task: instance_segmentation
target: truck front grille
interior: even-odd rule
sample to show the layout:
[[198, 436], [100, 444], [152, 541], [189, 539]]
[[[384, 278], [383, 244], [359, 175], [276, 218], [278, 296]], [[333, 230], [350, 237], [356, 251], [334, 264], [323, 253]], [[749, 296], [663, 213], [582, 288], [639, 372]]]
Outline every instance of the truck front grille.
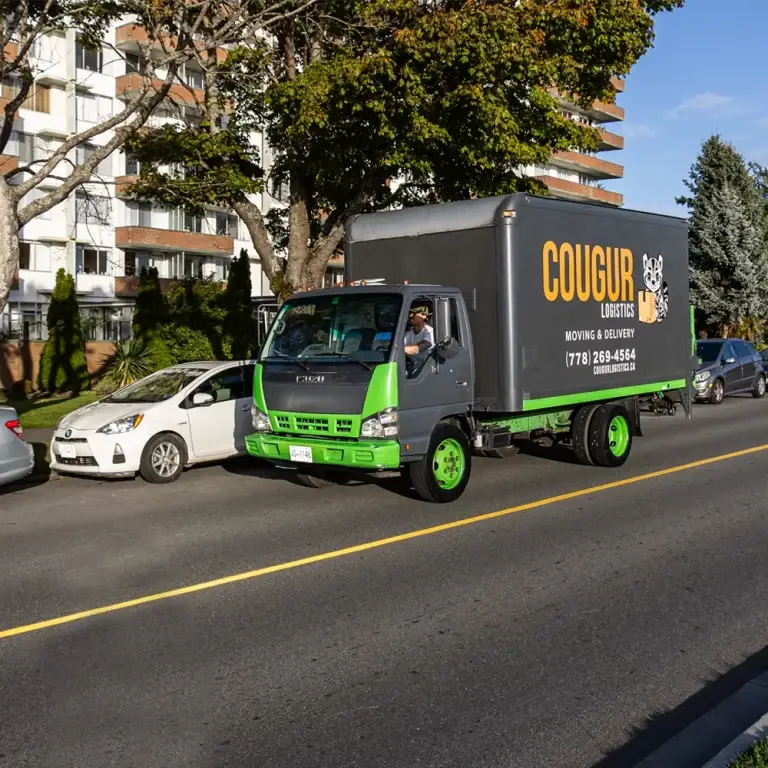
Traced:
[[336, 416], [332, 415], [281, 413], [271, 412], [273, 427], [276, 431], [290, 434], [305, 435], [311, 435], [321, 437], [339, 437], [354, 438], [359, 436], [360, 424], [360, 417], [348, 416]]

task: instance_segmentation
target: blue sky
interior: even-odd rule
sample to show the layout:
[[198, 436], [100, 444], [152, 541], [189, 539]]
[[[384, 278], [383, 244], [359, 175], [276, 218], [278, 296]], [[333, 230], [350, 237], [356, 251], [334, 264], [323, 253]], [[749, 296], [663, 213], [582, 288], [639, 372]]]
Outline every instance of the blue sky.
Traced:
[[[685, 216], [684, 207], [675, 205], [674, 198], [685, 191], [682, 183], [704, 140], [715, 132], [731, 143], [747, 158], [768, 165], [768, 61], [766, 57], [765, 32], [768, 27], [768, 0], [688, 0], [684, 9], [657, 16], [655, 46], [640, 60], [627, 78], [625, 93], [617, 96], [617, 103], [626, 109], [626, 124], [609, 124], [604, 127], [625, 134], [625, 151], [615, 153], [616, 160], [625, 166], [624, 180], [606, 183], [606, 187], [625, 194], [625, 207]], [[603, 153], [604, 159], [613, 159], [610, 153]]]

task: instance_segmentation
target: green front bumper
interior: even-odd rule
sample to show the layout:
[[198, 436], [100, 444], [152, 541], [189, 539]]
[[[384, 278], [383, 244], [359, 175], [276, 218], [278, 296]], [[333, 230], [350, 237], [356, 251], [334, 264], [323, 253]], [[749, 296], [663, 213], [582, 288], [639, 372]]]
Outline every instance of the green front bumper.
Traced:
[[371, 470], [386, 469], [397, 469], [400, 465], [400, 447], [398, 441], [337, 441], [294, 436], [256, 433], [246, 437], [246, 447], [249, 455], [272, 461], [291, 461], [290, 446], [311, 447], [313, 464], [336, 466]]

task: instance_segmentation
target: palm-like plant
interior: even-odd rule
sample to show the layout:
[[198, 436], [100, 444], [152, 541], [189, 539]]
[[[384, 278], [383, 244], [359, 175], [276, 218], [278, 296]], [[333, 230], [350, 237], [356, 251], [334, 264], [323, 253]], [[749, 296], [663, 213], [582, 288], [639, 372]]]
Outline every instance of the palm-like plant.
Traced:
[[145, 342], [139, 339], [134, 339], [117, 343], [114, 354], [107, 359], [102, 368], [103, 381], [115, 389], [120, 389], [150, 374], [154, 370], [153, 357]]

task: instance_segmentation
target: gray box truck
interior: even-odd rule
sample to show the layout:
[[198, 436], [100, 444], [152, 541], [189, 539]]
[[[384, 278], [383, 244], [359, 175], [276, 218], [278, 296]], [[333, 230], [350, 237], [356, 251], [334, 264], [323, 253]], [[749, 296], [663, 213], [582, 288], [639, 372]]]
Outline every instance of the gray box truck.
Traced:
[[689, 303], [687, 223], [678, 218], [520, 194], [362, 215], [348, 223], [345, 245], [346, 285], [297, 294], [282, 305], [261, 352], [254, 379], [253, 434], [247, 439], [248, 453], [295, 470], [303, 483], [320, 488], [332, 482], [334, 469], [399, 470], [406, 474], [420, 498], [447, 503], [460, 497], [469, 482], [473, 453], [505, 458], [515, 452], [520, 440], [569, 444], [580, 463], [609, 467], [621, 466], [630, 454], [633, 438], [641, 436], [639, 398], [659, 396], [683, 404], [689, 418], [692, 339]]

